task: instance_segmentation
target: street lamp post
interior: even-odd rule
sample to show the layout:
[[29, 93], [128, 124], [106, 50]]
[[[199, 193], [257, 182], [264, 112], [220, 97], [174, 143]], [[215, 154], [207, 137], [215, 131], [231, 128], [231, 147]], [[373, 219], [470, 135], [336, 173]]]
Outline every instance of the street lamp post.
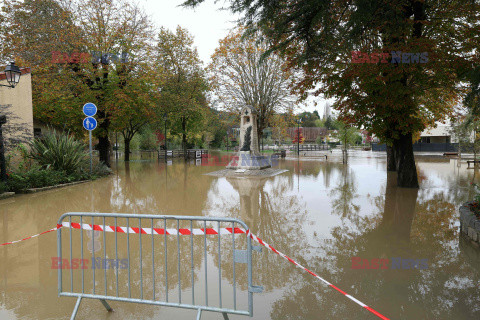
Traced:
[[301, 119], [298, 119], [297, 122], [297, 156], [299, 156], [299, 128], [301, 121]]
[[165, 111], [164, 116], [164, 128], [165, 150], [165, 163], [167, 163], [167, 149], [168, 151], [167, 144], [167, 114]]
[[8, 87], [10, 88], [14, 88], [19, 82], [21, 74], [20, 68], [19, 67], [15, 65], [15, 62], [11, 62], [11, 64], [6, 66], [5, 70], [4, 71], [8, 85], [6, 85], [0, 84], [0, 86]]
[[226, 142], [227, 146], [227, 153], [229, 150], [229, 130], [231, 130], [227, 128]]
[[[6, 66], [4, 71], [8, 85], [0, 84], [0, 86], [14, 88], [19, 82], [21, 74], [20, 67], [16, 66], [14, 62], [11, 62], [11, 64]], [[4, 115], [0, 115], [0, 180], [4, 182], [7, 180], [6, 169], [5, 152], [4, 147], [2, 127], [7, 121], [6, 116]]]

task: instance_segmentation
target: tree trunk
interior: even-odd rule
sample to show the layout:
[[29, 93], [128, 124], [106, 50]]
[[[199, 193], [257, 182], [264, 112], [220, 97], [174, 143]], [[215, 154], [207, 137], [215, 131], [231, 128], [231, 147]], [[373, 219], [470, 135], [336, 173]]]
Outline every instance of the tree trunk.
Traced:
[[474, 133], [473, 151], [474, 156], [474, 160], [473, 165], [474, 163], [474, 168], [478, 167], [477, 166], [477, 163], [475, 162], [477, 157], [477, 150], [476, 146], [477, 140], [477, 131], [474, 127], [473, 133]]
[[131, 139], [128, 139], [124, 138], [124, 161], [127, 162], [130, 160], [130, 145]]
[[407, 243], [410, 242], [412, 222], [415, 215], [415, 211], [418, 194], [419, 189], [405, 188], [399, 188], [396, 186], [397, 180], [397, 174], [394, 172], [387, 172], [387, 183], [386, 187], [384, 209], [382, 221], [377, 229], [384, 233], [386, 241], [390, 241], [396, 244], [403, 242]]
[[99, 160], [109, 167], [111, 167], [110, 156], [110, 143], [109, 139], [108, 132], [110, 121], [106, 116], [105, 112], [99, 111], [97, 114], [98, 118], [103, 120], [98, 126], [98, 137], [99, 141], [98, 146], [99, 156]]
[[260, 124], [258, 124], [257, 129], [257, 141], [259, 144], [262, 143], [261, 147], [261, 149], [259, 145], [259, 148], [262, 152], [263, 150], [263, 143], [262, 139], [263, 133], [263, 126], [260, 126]]
[[395, 157], [394, 147], [392, 146], [387, 145], [386, 147], [387, 159], [387, 171], [398, 171], [397, 164]]
[[405, 135], [400, 135], [400, 138], [398, 140], [394, 140], [394, 152], [397, 165], [397, 174], [398, 172], [397, 185], [400, 187], [413, 188], [417, 188], [419, 187], [417, 174], [413, 151], [412, 133], [409, 133]]
[[457, 165], [460, 164], [461, 154], [461, 138], [459, 134], [458, 137], [458, 158]]
[[186, 160], [188, 156], [187, 153], [187, 149], [186, 132], [186, 118], [184, 115], [182, 118], [182, 146], [184, 153], [184, 159]]
[[99, 155], [99, 160], [109, 167], [111, 166], [110, 159], [110, 144], [109, 140], [108, 135], [104, 136], [101, 136], [97, 139], [99, 139], [98, 147]]

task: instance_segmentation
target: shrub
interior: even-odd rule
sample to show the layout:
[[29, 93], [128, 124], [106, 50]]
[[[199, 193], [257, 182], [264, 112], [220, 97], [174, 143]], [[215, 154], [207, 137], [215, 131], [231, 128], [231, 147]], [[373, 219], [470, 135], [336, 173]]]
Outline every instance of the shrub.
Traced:
[[7, 182], [8, 184], [8, 188], [13, 191], [17, 191], [32, 188], [38, 188], [64, 183], [69, 181], [67, 174], [64, 172], [52, 170], [47, 169], [47, 170], [41, 168], [37, 166], [38, 167], [33, 167], [29, 170], [21, 173], [17, 172], [13, 172], [11, 173]]
[[112, 172], [110, 168], [100, 161], [99, 163], [94, 164], [92, 168], [92, 173], [90, 174], [89, 168], [87, 169], [82, 169], [78, 170], [70, 175], [71, 180], [74, 181], [86, 180], [91, 179], [95, 179], [99, 177], [105, 176], [111, 173]]
[[157, 143], [156, 136], [152, 130], [148, 128], [146, 128], [141, 133], [139, 137], [139, 146], [140, 150], [144, 150], [148, 151], [157, 149]]
[[[92, 174], [90, 174], [89, 170], [79, 169], [72, 173], [68, 173], [64, 171], [59, 171], [51, 169], [46, 169], [38, 166], [34, 166], [26, 171], [19, 172], [19, 171], [10, 173], [9, 178], [7, 181], [7, 185], [3, 185], [4, 191], [13, 191], [17, 192], [23, 190], [33, 188], [39, 188], [72, 182], [93, 179], [106, 175], [111, 173], [111, 169], [102, 163], [98, 163], [93, 167]], [[2, 185], [0, 182], [0, 193], [2, 193]]]
[[86, 167], [88, 156], [85, 144], [66, 134], [57, 134], [54, 130], [53, 133], [49, 133], [38, 139], [35, 139], [30, 145], [31, 149], [29, 155], [29, 157], [37, 161], [44, 169], [52, 169], [56, 171], [63, 171], [70, 174], [82, 167]]
[[5, 192], [9, 191], [9, 189], [7, 185], [5, 183], [1, 182], [0, 183], [0, 194]]

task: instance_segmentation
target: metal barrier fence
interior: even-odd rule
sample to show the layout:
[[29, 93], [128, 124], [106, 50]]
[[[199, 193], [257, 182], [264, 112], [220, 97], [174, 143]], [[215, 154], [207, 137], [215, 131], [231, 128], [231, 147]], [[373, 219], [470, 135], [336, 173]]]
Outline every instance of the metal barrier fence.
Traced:
[[[209, 150], [205, 149], [187, 149], [187, 153], [186, 158], [189, 159], [199, 159], [205, 157], [209, 154]], [[159, 150], [158, 153], [158, 158], [173, 157], [171, 158], [180, 157], [185, 157], [185, 153], [184, 150]]]
[[[61, 216], [58, 222], [62, 227], [57, 230], [58, 296], [77, 297], [77, 301], [71, 316], [73, 320], [78, 311], [81, 300], [87, 298], [100, 300], [108, 311], [112, 310], [107, 300], [184, 308], [197, 310], [197, 319], [201, 318], [202, 310], [222, 313], [224, 318], [228, 320], [228, 314], [253, 316], [253, 293], [262, 292], [263, 288], [252, 284], [252, 250], [261, 251], [260, 247], [252, 246], [251, 238], [247, 236], [248, 226], [240, 220], [229, 218], [220, 218], [134, 214], [94, 213], [66, 213]], [[68, 236], [63, 240], [69, 245], [62, 246], [62, 230]], [[212, 277], [212, 271], [219, 274]], [[215, 295], [209, 301], [213, 290]], [[88, 253], [84, 255], [86, 245]], [[73, 254], [79, 252], [79, 258]], [[87, 267], [91, 260], [91, 268]], [[86, 258], [90, 253], [91, 259]]]

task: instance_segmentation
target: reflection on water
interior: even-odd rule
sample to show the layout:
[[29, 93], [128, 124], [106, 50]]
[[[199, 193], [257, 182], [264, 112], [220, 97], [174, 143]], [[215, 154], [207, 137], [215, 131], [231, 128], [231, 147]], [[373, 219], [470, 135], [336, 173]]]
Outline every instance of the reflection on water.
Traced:
[[[385, 156], [379, 153], [353, 152], [346, 167], [334, 153], [326, 160], [280, 160], [278, 166], [289, 171], [274, 177], [253, 179], [219, 178], [204, 174], [222, 168], [195, 162], [173, 161], [172, 165], [145, 158], [125, 164], [119, 162], [114, 175], [94, 182], [31, 195], [24, 195], [0, 201], [0, 243], [7, 242], [50, 229], [63, 212], [110, 212], [232, 217], [244, 220], [255, 234], [360, 300], [393, 319], [475, 319], [480, 317], [480, 254], [459, 235], [457, 207], [474, 196], [470, 182], [478, 181], [478, 170], [467, 170], [465, 163], [458, 167], [456, 160], [421, 156], [417, 160], [421, 189], [396, 188], [396, 175], [385, 172]], [[75, 305], [73, 299], [57, 297], [57, 272], [51, 269], [51, 258], [56, 256], [56, 236], [52, 233], [25, 242], [0, 248], [0, 319], [67, 319]], [[254, 319], [372, 319], [371, 314], [264, 248], [263, 253], [254, 253], [254, 284], [265, 286], [265, 293], [254, 295]], [[157, 299], [164, 299], [167, 288], [172, 298], [178, 294], [178, 277], [182, 294], [191, 295], [192, 278], [195, 285], [195, 298], [203, 301], [205, 265], [209, 278], [214, 278], [221, 262], [222, 284], [227, 292], [233, 283], [231, 242], [221, 240], [222, 258], [219, 262], [217, 238], [208, 240], [206, 261], [201, 239], [193, 240], [193, 251], [185, 249], [183, 258], [190, 262], [181, 266], [181, 277], [177, 271], [176, 239], [168, 240], [168, 284], [166, 288], [164, 265], [158, 264], [152, 277], [152, 250], [142, 249], [143, 268], [148, 271], [143, 279], [146, 285], [145, 295], [152, 296], [154, 284]], [[193, 311], [113, 302], [115, 313], [108, 315], [97, 301], [84, 301], [77, 319], [112, 319], [165, 318], [192, 319]], [[400, 258], [428, 260], [428, 269], [352, 269], [352, 256], [368, 260]], [[103, 250], [111, 249], [114, 242], [112, 233], [108, 235], [105, 244], [101, 234], [84, 232], [85, 254], [103, 257]], [[139, 282], [139, 248], [137, 238], [131, 242], [132, 281]], [[102, 273], [115, 277], [114, 270], [96, 270], [96, 290], [105, 290]], [[238, 289], [246, 290], [245, 266], [236, 264]], [[162, 242], [155, 244], [154, 259], [164, 260]], [[120, 293], [127, 287], [125, 271], [120, 270]], [[201, 319], [218, 319], [219, 315], [204, 313]], [[120, 245], [119, 258], [127, 256], [126, 246]], [[190, 248], [187, 239], [182, 239], [182, 248]], [[105, 289], [113, 293], [116, 288], [109, 283]], [[231, 303], [230, 297], [224, 297], [224, 303]], [[67, 271], [64, 282], [70, 285]], [[210, 291], [216, 284], [208, 282]], [[193, 279], [190, 263], [193, 257]], [[86, 275], [92, 277], [92, 269]]]

